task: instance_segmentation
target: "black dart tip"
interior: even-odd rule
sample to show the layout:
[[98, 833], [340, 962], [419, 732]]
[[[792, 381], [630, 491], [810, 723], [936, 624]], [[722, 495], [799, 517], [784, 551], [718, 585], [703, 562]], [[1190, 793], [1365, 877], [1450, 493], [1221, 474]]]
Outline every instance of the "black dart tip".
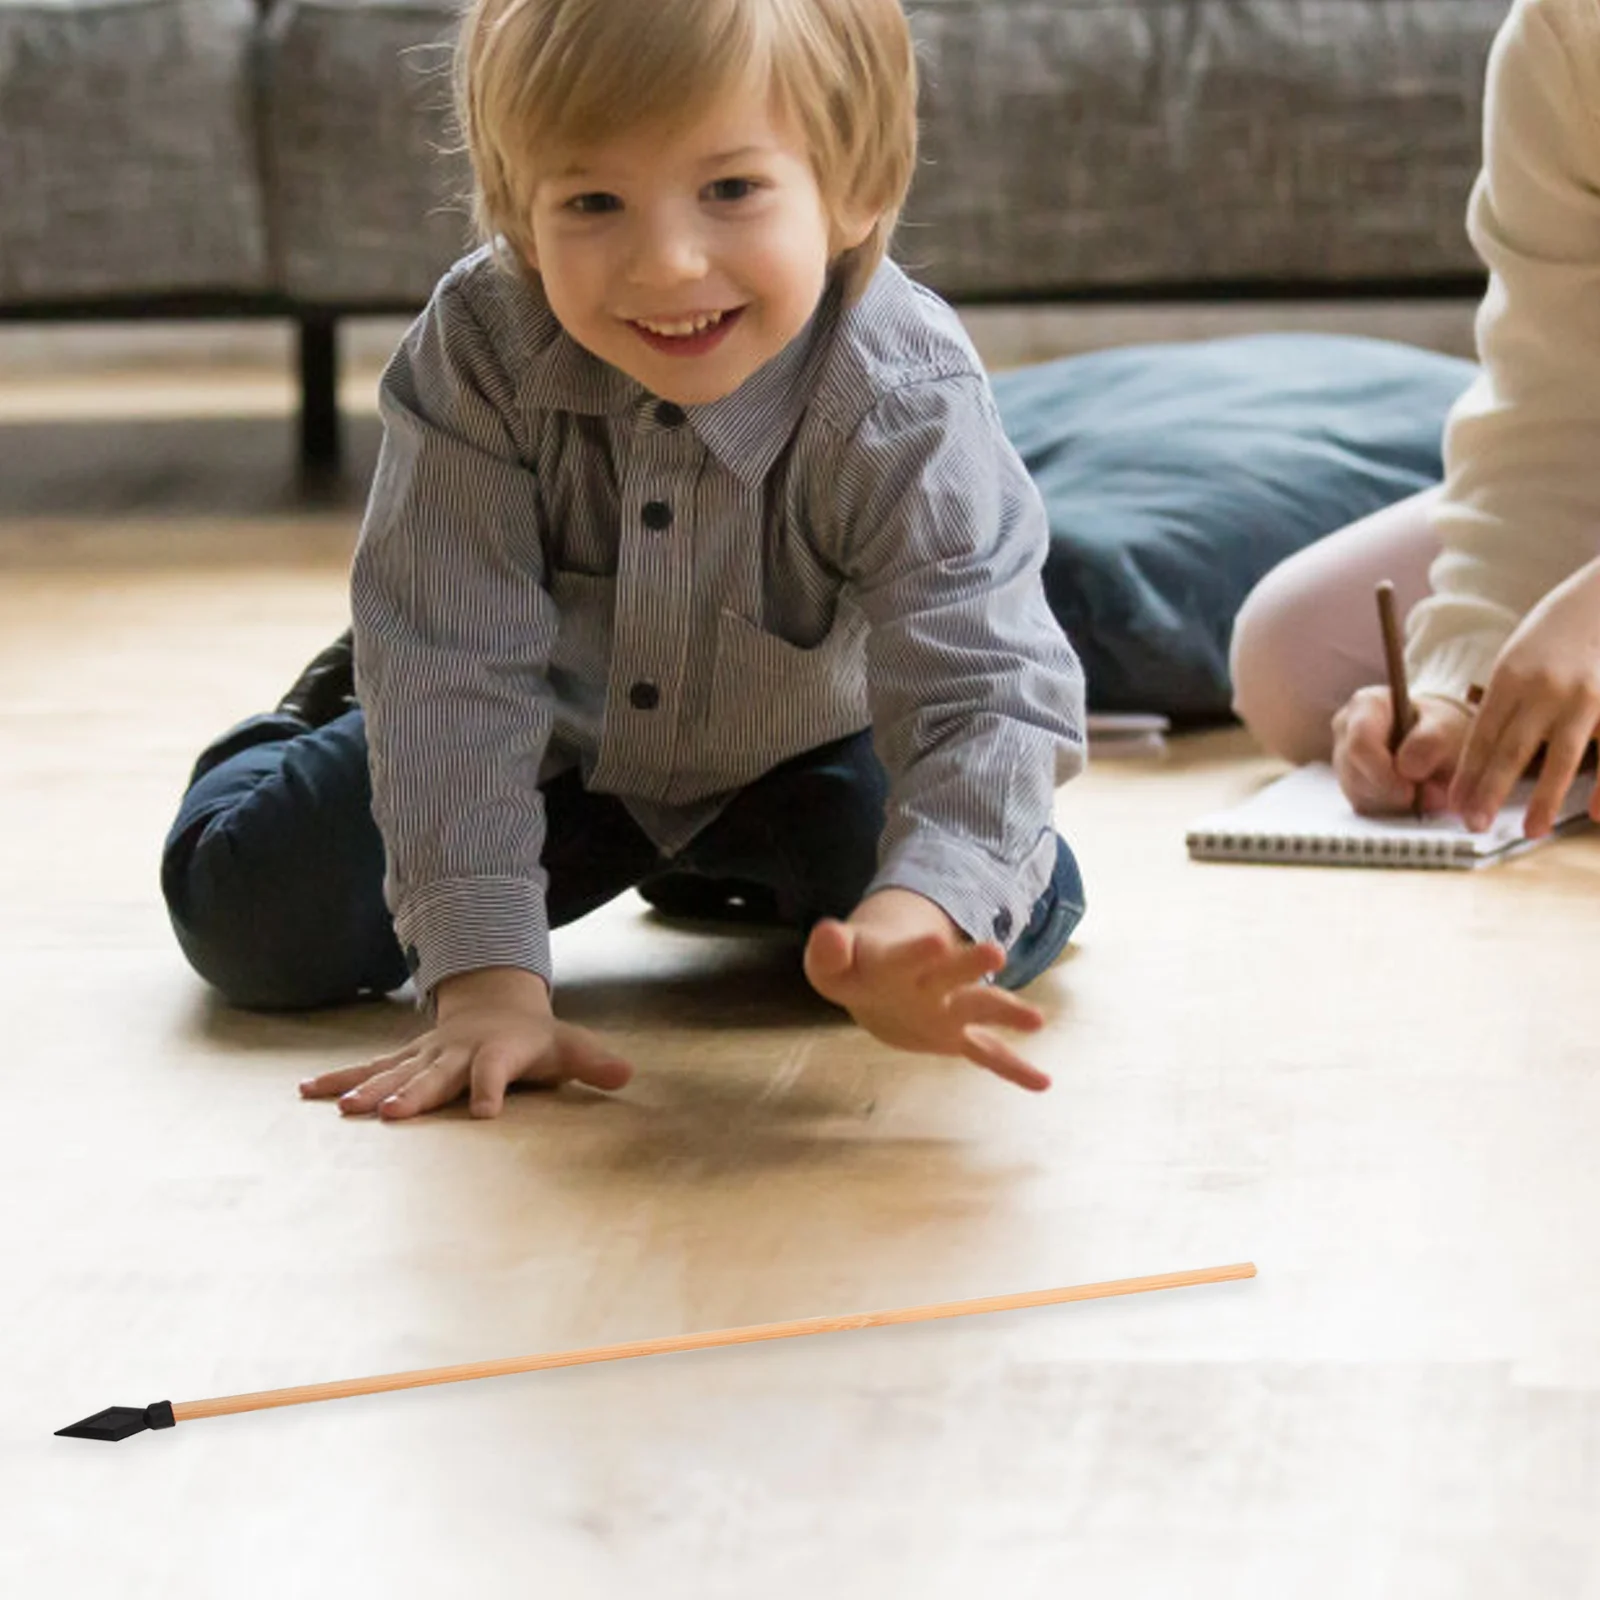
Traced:
[[162, 1401], [143, 1408], [116, 1406], [110, 1407], [56, 1432], [56, 1436], [117, 1442], [148, 1429], [170, 1428], [176, 1424], [170, 1401]]

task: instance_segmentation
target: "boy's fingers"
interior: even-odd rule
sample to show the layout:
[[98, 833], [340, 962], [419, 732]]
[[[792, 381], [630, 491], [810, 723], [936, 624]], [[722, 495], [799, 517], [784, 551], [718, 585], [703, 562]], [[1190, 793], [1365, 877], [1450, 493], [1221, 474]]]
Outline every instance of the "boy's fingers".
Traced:
[[983, 986], [973, 986], [951, 997], [948, 1008], [950, 1015], [964, 1027], [973, 1024], [1001, 1026], [1025, 1032], [1035, 1032], [1044, 1025], [1043, 1011], [1007, 991]]
[[417, 1062], [407, 1062], [370, 1075], [338, 1096], [338, 1107], [342, 1114], [366, 1114], [371, 1112], [379, 1101], [405, 1084], [418, 1068]]
[[[937, 933], [929, 933], [895, 944], [881, 960], [880, 972], [911, 975], [941, 981], [944, 969], [941, 959], [948, 955], [950, 948], [948, 941]], [[936, 963], [940, 963], [931, 971], [924, 971]]]
[[301, 1080], [297, 1087], [302, 1098], [313, 1099], [327, 1098], [341, 1094], [355, 1083], [361, 1081], [360, 1075], [368, 1069], [344, 1068], [329, 1071]]
[[410, 1053], [409, 1048], [405, 1051], [356, 1065], [331, 1070], [303, 1080], [298, 1085], [300, 1094], [306, 1098], [323, 1098], [339, 1095], [384, 1071], [391, 1070], [402, 1062]]
[[839, 920], [829, 918], [818, 921], [808, 937], [803, 958], [803, 967], [808, 980], [819, 989], [839, 984], [849, 973], [853, 964], [855, 940], [854, 932]]
[[976, 983], [983, 978], [1004, 968], [1006, 956], [1000, 946], [991, 940], [960, 947], [939, 968], [934, 976], [940, 987], [955, 988]]
[[466, 1084], [469, 1069], [465, 1051], [458, 1047], [440, 1054], [379, 1101], [377, 1107], [378, 1116], [386, 1120], [403, 1120], [437, 1108], [457, 1098]]
[[601, 1038], [585, 1029], [569, 1026], [558, 1034], [559, 1049], [555, 1057], [555, 1068], [547, 1075], [552, 1082], [571, 1081], [609, 1092], [624, 1087], [634, 1074], [632, 1066], [604, 1043]]
[[1047, 1075], [1031, 1065], [1001, 1041], [980, 1028], [968, 1028], [965, 1033], [965, 1055], [968, 1060], [1023, 1088], [1038, 1092], [1049, 1088], [1052, 1082]]
[[592, 1047], [583, 1055], [570, 1061], [564, 1075], [568, 1079], [607, 1092], [623, 1088], [631, 1079], [633, 1072], [631, 1065], [617, 1056], [598, 1047]]
[[489, 1046], [480, 1048], [472, 1056], [468, 1077], [471, 1116], [491, 1119], [503, 1109], [506, 1089], [521, 1073], [524, 1061], [514, 1048]]

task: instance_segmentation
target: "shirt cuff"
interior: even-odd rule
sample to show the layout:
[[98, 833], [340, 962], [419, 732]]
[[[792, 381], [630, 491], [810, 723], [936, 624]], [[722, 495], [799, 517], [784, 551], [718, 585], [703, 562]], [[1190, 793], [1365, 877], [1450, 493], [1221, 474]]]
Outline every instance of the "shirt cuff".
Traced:
[[1409, 689], [1412, 695], [1433, 695], [1451, 700], [1464, 707], [1470, 704], [1469, 692], [1474, 685], [1486, 687], [1495, 661], [1508, 636], [1500, 633], [1480, 631], [1442, 641], [1431, 648], [1426, 657], [1411, 666]]
[[545, 881], [542, 874], [538, 880], [519, 878], [482, 878], [442, 881], [410, 895], [396, 912], [395, 927], [421, 1003], [430, 1006], [436, 984], [459, 973], [491, 967], [512, 967], [530, 971], [553, 987]]
[[996, 941], [1007, 951], [1027, 926], [1036, 903], [1051, 878], [1056, 858], [1055, 830], [1046, 828], [1021, 860], [1002, 861], [968, 841], [924, 830], [897, 845], [875, 875], [866, 893], [893, 887], [911, 890], [938, 905], [973, 942]]

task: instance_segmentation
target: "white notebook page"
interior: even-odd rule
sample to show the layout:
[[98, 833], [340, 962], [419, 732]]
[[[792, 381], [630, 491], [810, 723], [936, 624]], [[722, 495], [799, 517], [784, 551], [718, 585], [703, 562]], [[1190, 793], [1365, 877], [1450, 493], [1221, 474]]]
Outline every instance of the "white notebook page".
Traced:
[[[1238, 804], [1202, 818], [1188, 830], [1188, 849], [1195, 858], [1365, 866], [1478, 868], [1540, 844], [1523, 837], [1523, 819], [1533, 783], [1522, 784], [1488, 830], [1475, 835], [1456, 817], [1365, 817], [1357, 814], [1343, 795], [1331, 766], [1315, 764], [1297, 769]], [[1583, 774], [1574, 785], [1558, 814], [1557, 828], [1581, 825], [1595, 779]]]

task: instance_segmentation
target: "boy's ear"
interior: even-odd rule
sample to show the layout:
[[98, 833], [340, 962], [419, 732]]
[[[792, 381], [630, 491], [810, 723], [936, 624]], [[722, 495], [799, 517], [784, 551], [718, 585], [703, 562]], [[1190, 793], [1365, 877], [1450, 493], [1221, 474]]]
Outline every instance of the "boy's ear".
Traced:
[[881, 217], [881, 211], [856, 207], [845, 207], [838, 212], [834, 221], [834, 254], [839, 255], [854, 249], [866, 241]]

